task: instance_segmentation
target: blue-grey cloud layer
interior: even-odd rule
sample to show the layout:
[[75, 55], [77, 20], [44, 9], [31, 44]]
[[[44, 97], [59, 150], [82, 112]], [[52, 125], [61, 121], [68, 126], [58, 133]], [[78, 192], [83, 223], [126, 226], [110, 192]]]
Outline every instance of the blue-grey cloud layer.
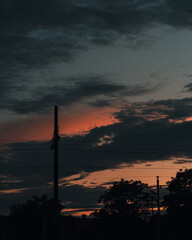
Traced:
[[191, 13], [192, 5], [190, 1], [168, 0], [152, 1], [154, 0], [127, 0], [122, 0], [116, 1], [110, 0], [95, 0], [89, 1], [85, 0], [75, 1], [67, 0], [63, 1], [59, 0], [57, 1], [51, 0], [47, 1], [43, 0], [31, 0], [27, 1], [21, 0], [11, 0], [9, 1], [1, 1], [0, 10], [0, 18], [1, 26], [0, 43], [1, 47], [0, 52], [0, 66], [3, 71], [1, 71], [0, 79], [13, 77], [13, 75], [18, 75], [20, 70], [27, 70], [27, 69], [41, 66], [47, 63], [60, 60], [65, 61], [71, 61], [77, 52], [87, 49], [90, 44], [99, 45], [110, 45], [123, 37], [130, 41], [137, 39], [143, 39], [143, 33], [147, 30], [159, 24], [168, 25], [178, 29], [185, 28], [191, 28]]
[[[77, 1], [67, 0], [63, 1], [59, 0], [55, 1], [35, 0], [23, 1], [25, 0], [10, 0], [8, 1], [1, 1], [0, 6], [0, 66], [1, 70], [0, 75], [0, 88], [1, 108], [6, 109], [6, 108], [20, 113], [33, 111], [34, 107], [38, 110], [41, 103], [44, 108], [48, 98], [51, 103], [56, 102], [64, 104], [71, 102], [76, 97], [72, 94], [77, 90], [61, 87], [61, 89], [42, 89], [43, 91], [39, 91], [39, 95], [33, 93], [34, 100], [21, 98], [21, 92], [26, 91], [26, 87], [31, 88], [30, 81], [23, 73], [35, 68], [39, 68], [49, 63], [60, 61], [68, 62], [72, 61], [74, 57], [82, 51], [86, 51], [91, 45], [104, 46], [113, 44], [117, 41], [122, 38], [128, 42], [128, 45], [138, 45], [138, 41], [143, 39], [145, 35], [145, 31], [159, 25], [168, 25], [178, 29], [191, 28], [191, 13], [192, 5], [190, 1], [165, 0], [156, 1], [150, 0], [121, 0], [117, 1], [111, 0], [94, 0], [90, 1], [84, 0]], [[96, 100], [91, 103], [96, 106], [108, 105], [109, 103], [105, 98]], [[84, 86], [79, 86], [78, 97], [82, 98], [84, 93], [79, 90]], [[134, 85], [128, 92], [128, 96], [130, 91], [133, 95]], [[61, 97], [63, 91], [67, 97]], [[147, 40], [152, 41], [149, 35]], [[138, 94], [139, 86], [135, 93]], [[117, 91], [120, 90], [116, 84]], [[59, 96], [55, 97], [54, 92]], [[112, 86], [108, 86], [110, 91]], [[44, 90], [48, 93], [42, 93]], [[88, 93], [85, 92], [85, 98]], [[143, 85], [141, 90], [143, 92]]]
[[[144, 84], [127, 85], [112, 81], [108, 78], [104, 76], [85, 76], [81, 77], [63, 79], [61, 83], [55, 86], [51, 86], [35, 87], [31, 88], [16, 86], [3, 86], [2, 90], [5, 99], [0, 104], [0, 109], [10, 110], [20, 114], [43, 112], [47, 111], [48, 108], [51, 109], [53, 105], [65, 106], [69, 106], [74, 103], [80, 103], [84, 101], [88, 105], [92, 106], [99, 107], [111, 106], [118, 103], [123, 98], [128, 98], [132, 96], [140, 96], [154, 92], [158, 90], [161, 86], [160, 84], [154, 85], [152, 83], [148, 82]], [[28, 92], [28, 96], [21, 98], [14, 97], [21, 92]], [[16, 91], [13, 98], [10, 93]], [[7, 93], [5, 91], [7, 87]]]

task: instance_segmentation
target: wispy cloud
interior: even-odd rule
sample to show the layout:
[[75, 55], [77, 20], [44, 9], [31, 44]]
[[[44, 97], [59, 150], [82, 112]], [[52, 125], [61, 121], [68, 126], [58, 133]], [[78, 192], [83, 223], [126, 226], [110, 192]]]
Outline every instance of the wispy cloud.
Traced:
[[14, 189], [0, 190], [0, 194], [12, 194], [19, 193], [17, 194], [21, 193], [21, 192], [26, 190], [28, 188], [21, 188], [19, 189]]
[[15, 77], [22, 78], [22, 72], [27, 71], [31, 68], [39, 67], [52, 62], [62, 61], [69, 62], [80, 52], [86, 50], [91, 45], [104, 46], [113, 44], [122, 38], [126, 39], [128, 45], [137, 48], [142, 45], [146, 45], [146, 41], [154, 41], [154, 37], [146, 34], [146, 31], [158, 25], [167, 25], [177, 29], [187, 28], [191, 30], [191, 2], [187, 1], [172, 0], [164, 0], [156, 2], [152, 0], [140, 1], [131, 0], [127, 1], [122, 0], [116, 1], [107, 0], [103, 1], [97, 0], [90, 1], [84, 0], [78, 1], [56, 1], [50, 0], [45, 2], [44, 0], [35, 1], [29, 0], [27, 3], [23, 0], [1, 1], [0, 10], [1, 29], [0, 40], [1, 47], [0, 52], [0, 64], [1, 70], [0, 79], [15, 79]]
[[[85, 76], [81, 77], [77, 77], [64, 79], [62, 83], [55, 86], [36, 87], [28, 88], [23, 89], [30, 94], [27, 96], [17, 100], [15, 96], [7, 96], [7, 101], [2, 101], [0, 104], [0, 108], [16, 112], [17, 113], [22, 114], [40, 112], [42, 111], [45, 112], [54, 105], [68, 106], [74, 103], [78, 103], [83, 102], [88, 105], [98, 107], [102, 107], [111, 106], [120, 102], [123, 98], [127, 98], [133, 96], [140, 96], [148, 94], [155, 92], [159, 90], [162, 85], [158, 84], [155, 85], [149, 82], [140, 84], [130, 85], [123, 84], [113, 81], [109, 78], [104, 76]], [[20, 87], [14, 89], [16, 90], [18, 95], [21, 91]]]

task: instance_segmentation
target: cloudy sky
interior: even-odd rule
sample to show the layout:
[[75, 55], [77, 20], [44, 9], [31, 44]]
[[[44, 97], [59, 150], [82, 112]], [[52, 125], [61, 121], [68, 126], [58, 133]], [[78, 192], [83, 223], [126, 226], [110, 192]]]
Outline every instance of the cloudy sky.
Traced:
[[59, 148], [60, 200], [65, 203], [67, 213], [96, 209], [99, 196], [114, 182], [122, 178], [139, 180], [154, 185], [156, 180], [156, 175], [160, 175], [160, 184], [164, 184], [180, 169], [191, 168], [192, 152], [192, 95], [192, 2], [187, 0], [43, 0], [2, 0], [0, 5], [0, 113], [0, 214], [7, 214], [11, 204], [25, 201], [33, 196], [47, 194], [52, 198], [53, 160], [53, 153], [50, 149], [50, 141], [53, 135], [53, 105], [59, 105], [59, 130], [61, 138]]

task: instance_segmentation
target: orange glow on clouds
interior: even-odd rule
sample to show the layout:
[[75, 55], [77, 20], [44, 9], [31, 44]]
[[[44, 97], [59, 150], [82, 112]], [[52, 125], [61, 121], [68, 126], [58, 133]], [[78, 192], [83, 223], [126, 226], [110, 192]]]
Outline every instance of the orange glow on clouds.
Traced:
[[0, 190], [0, 194], [10, 194], [21, 193], [23, 191], [27, 190], [27, 188], [22, 188], [18, 189], [12, 189], [4, 190]]
[[96, 109], [98, 110], [92, 109], [86, 110], [79, 112], [72, 113], [69, 115], [63, 115], [60, 121], [60, 125], [59, 129], [61, 134], [73, 135], [78, 134], [83, 134], [90, 131], [92, 129], [96, 127], [106, 126], [115, 123], [119, 122], [118, 121], [112, 114], [118, 110], [115, 108], [104, 108], [100, 109]]
[[96, 210], [98, 210], [101, 208], [93, 208], [91, 211], [90, 209], [88, 210], [85, 208], [65, 208], [67, 209], [63, 209], [61, 212], [66, 215], [67, 213], [67, 215], [78, 216], [82, 216], [84, 214], [88, 216], [93, 212]]
[[[84, 134], [96, 127], [106, 126], [115, 123], [119, 121], [113, 117], [113, 113], [117, 111], [117, 108], [112, 108], [92, 109], [86, 108], [88, 109], [78, 109], [71, 111], [65, 111], [59, 110], [59, 131], [60, 135], [66, 135], [70, 136], [78, 134]], [[35, 140], [49, 140], [52, 138], [53, 134], [54, 119], [53, 115], [46, 115], [44, 116], [39, 116], [27, 117], [24, 119], [2, 123], [0, 124], [1, 139], [9, 139], [17, 141], [18, 140], [28, 141]]]
[[192, 116], [188, 117], [186, 117], [182, 119], [177, 119], [179, 120], [175, 119], [170, 119], [169, 122], [177, 124], [181, 123], [186, 122], [192, 121]]
[[[100, 171], [96, 171], [88, 174], [84, 172], [77, 174], [71, 176], [60, 180], [60, 185], [65, 184], [67, 180], [67, 186], [74, 185], [78, 185], [83, 186], [89, 188], [94, 188], [100, 186], [107, 188], [111, 186], [111, 182], [120, 181], [122, 178], [126, 180], [140, 180], [144, 183], [146, 183], [151, 186], [156, 184], [156, 177], [160, 175], [160, 184], [165, 185], [167, 181], [171, 181], [171, 177], [175, 177], [176, 173], [181, 169], [191, 168], [192, 159], [188, 159], [188, 161], [186, 164], [183, 160], [185, 159], [172, 159], [170, 160], [139, 163], [132, 165], [126, 164], [121, 164], [116, 168], [112, 169], [108, 169]], [[174, 164], [180, 160], [181, 164]]]

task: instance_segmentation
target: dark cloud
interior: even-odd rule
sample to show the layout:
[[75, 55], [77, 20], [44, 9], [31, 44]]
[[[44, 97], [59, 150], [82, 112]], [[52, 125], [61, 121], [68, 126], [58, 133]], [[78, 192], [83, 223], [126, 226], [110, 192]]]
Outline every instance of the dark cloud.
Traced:
[[63, 185], [65, 186], [61, 186], [60, 191], [60, 196], [63, 202], [70, 202], [70, 204], [68, 206], [66, 203], [66, 209], [67, 207], [72, 208], [93, 208], [90, 210], [94, 211], [93, 209], [98, 207], [97, 203], [99, 199], [99, 197], [105, 190], [106, 189], [102, 187], [88, 188], [81, 186], [73, 185], [75, 186], [67, 186]]
[[102, 107], [106, 107], [111, 106], [112, 101], [110, 100], [95, 100], [97, 101], [89, 102], [89, 105], [95, 107], [100, 107], [98, 108]]
[[191, 98], [186, 98], [182, 99], [171, 99], [167, 100], [157, 101], [151, 104], [155, 107], [162, 106], [162, 110], [159, 111], [164, 114], [168, 114], [170, 119], [182, 120], [182, 119], [186, 117], [190, 117], [192, 114], [191, 110], [192, 100]]
[[175, 163], [176, 164], [182, 164], [191, 163], [192, 161], [191, 160], [179, 159], [180, 160], [176, 160]]
[[45, 28], [43, 29], [54, 27], [64, 27], [65, 30], [72, 29], [76, 31], [79, 27], [83, 34], [87, 31], [93, 39], [99, 34], [98, 38], [95, 38], [96, 42], [106, 44], [105, 37], [101, 34], [103, 29], [108, 31], [110, 37], [110, 32], [135, 34], [150, 26], [154, 23], [161, 23], [171, 25], [175, 27], [190, 26], [191, 3], [186, 0], [185, 1], [163, 0], [156, 2], [149, 0], [141, 0], [137, 1], [133, 0], [127, 1], [123, 0], [115, 1], [107, 0], [103, 1], [99, 0], [87, 1], [88, 0], [72, 1], [68, 0], [62, 1], [60, 0], [56, 1], [52, 0], [46, 1], [45, 0], [35, 1], [29, 0], [27, 3], [23, 0], [12, 0], [8, 1], [1, 1], [1, 20], [2, 28], [9, 29], [27, 30], [36, 29], [40, 27]]
[[168, 0], [167, 3], [167, 9], [169, 9], [169, 13], [165, 19], [165, 23], [178, 28], [191, 28], [191, 17], [192, 7], [192, 3], [186, 0], [182, 1], [182, 2], [178, 0], [174, 1], [175, 0]]
[[[182, 99], [180, 100], [171, 100], [141, 103], [131, 103], [115, 114], [115, 116], [120, 122], [107, 126], [94, 128], [87, 134], [83, 136], [62, 137], [59, 144], [59, 168], [60, 166], [59, 175], [61, 179], [80, 173], [80, 175], [72, 178], [78, 180], [82, 180], [90, 173], [96, 171], [114, 168], [123, 163], [131, 164], [136, 163], [169, 159], [178, 158], [177, 164], [184, 164], [190, 160], [192, 156], [191, 148], [192, 144], [191, 136], [192, 134], [192, 125], [191, 121], [185, 121], [185, 118], [191, 116], [191, 99]], [[26, 142], [24, 143], [14, 143], [2, 146], [0, 159], [1, 177], [1, 190], [18, 189], [24, 189], [19, 193], [12, 193], [11, 197], [21, 195], [25, 199], [30, 197], [35, 194], [40, 195], [47, 193], [51, 195], [52, 187], [51, 183], [53, 178], [53, 153], [50, 149], [50, 142]], [[96, 203], [98, 196], [104, 190], [103, 186], [94, 188], [94, 183], [91, 189], [75, 185], [69, 185], [68, 180], [62, 180], [61, 193], [61, 201], [72, 201], [71, 206], [76, 207], [81, 203]], [[2, 199], [9, 195], [1, 193]], [[87, 198], [88, 195], [92, 196], [90, 202]], [[185, 114], [179, 109], [184, 109]], [[184, 119], [179, 123], [176, 121]], [[6, 204], [11, 203], [10, 199]]]
[[[192, 116], [192, 112], [191, 107], [192, 99], [184, 99], [180, 100], [169, 100], [153, 102], [139, 103], [131, 103], [121, 111], [114, 113], [119, 122], [114, 124], [102, 127], [96, 127], [84, 136], [65, 137], [60, 140], [60, 157], [65, 160], [61, 162], [61, 168], [65, 177], [81, 171], [87, 172], [106, 169], [115, 166], [120, 163], [125, 162], [129, 162], [141, 160], [146, 161], [150, 159], [153, 160], [167, 158], [173, 155], [191, 155], [191, 149], [184, 145], [191, 145], [191, 121], [185, 121], [185, 118]], [[8, 175], [11, 170], [11, 176], [16, 177], [24, 176], [29, 177], [31, 170], [37, 167], [37, 171], [42, 168], [44, 172], [49, 172], [53, 165], [52, 158], [52, 154], [50, 150], [50, 142], [40, 143], [27, 142], [25, 143], [19, 143], [9, 144], [9, 148], [5, 151], [1, 151], [1, 158], [6, 160], [2, 162], [1, 170], [8, 163], [9, 167], [4, 175]], [[8, 155], [5, 159], [5, 155], [10, 148], [12, 154]], [[103, 145], [98, 143], [102, 143], [102, 139], [107, 139], [107, 141], [103, 141]], [[19, 166], [18, 173], [14, 167]], [[23, 172], [22, 168], [26, 166], [26, 170]], [[39, 179], [37, 178], [37, 183], [39, 183]], [[181, 122], [177, 123], [179, 119]], [[43, 173], [41, 179], [43, 179]], [[45, 178], [48, 176], [45, 174]]]
[[[192, 4], [188, 1], [163, 0], [154, 2], [153, 0], [131, 0], [127, 1], [123, 0], [115, 1], [104, 0], [106, 1], [96, 0], [91, 1], [85, 0], [76, 1], [68, 0], [63, 1], [61, 0], [53, 1], [55, 0], [31, 0], [27, 1], [21, 0], [10, 0], [8, 1], [1, 1], [0, 6], [0, 27], [1, 31], [0, 38], [0, 64], [1, 70], [6, 78], [12, 78], [20, 73], [21, 69], [26, 72], [31, 68], [39, 67], [50, 62], [61, 61], [70, 62], [79, 51], [86, 50], [91, 44], [98, 45], [111, 45], [122, 37], [128, 40], [130, 46], [137, 48], [143, 45], [147, 46], [147, 42], [155, 39], [151, 36], [145, 36], [145, 30], [159, 24], [169, 25], [179, 29], [182, 28], [191, 28], [191, 14]], [[0, 81], [4, 78], [0, 75]]]
[[[0, 93], [1, 97], [0, 108], [13, 111], [21, 114], [41, 111], [55, 104], [66, 106], [84, 100], [90, 105], [100, 107], [108, 106], [122, 98], [142, 95], [159, 90], [159, 85], [144, 84], [129, 86], [113, 82], [104, 77], [88, 77], [68, 80], [73, 84], [69, 86], [45, 87], [28, 89], [27, 80], [23, 73], [28, 71], [32, 68], [37, 68], [52, 62], [62, 61], [69, 62], [81, 51], [86, 51], [90, 45], [104, 46], [113, 44], [122, 37], [128, 41], [128, 46], [135, 48], [145, 45], [155, 38], [145, 35], [145, 31], [160, 24], [168, 25], [177, 29], [191, 28], [191, 20], [192, 2], [185, 0], [162, 0], [158, 1], [148, 0], [96, 0], [90, 1], [82, 0], [78, 1], [68, 0], [63, 1], [59, 0], [1, 0], [0, 5], [0, 66], [1, 70], [0, 77]], [[174, 156], [188, 158], [192, 156], [191, 149], [191, 121], [185, 123], [185, 118], [190, 117], [192, 113], [191, 109], [192, 101], [190, 97], [186, 99], [130, 104], [114, 116], [120, 121], [112, 125], [93, 129], [87, 135], [61, 139], [60, 148], [60, 177], [66, 177], [83, 171], [87, 173], [114, 167], [124, 162], [131, 163], [169, 159]], [[5, 209], [9, 204], [21, 201], [21, 194], [25, 200], [35, 194], [40, 195], [51, 191], [52, 171], [53, 163], [49, 143], [30, 143], [9, 144], [8, 149], [1, 152], [0, 168], [3, 175], [1, 182], [1, 190], [14, 189], [25, 189], [19, 194], [13, 194], [7, 203], [7, 194], [1, 193], [1, 206]], [[103, 190], [98, 188], [89, 189], [78, 186], [64, 186], [61, 195], [64, 200], [69, 201], [73, 198], [73, 207], [77, 206], [79, 202], [84, 203], [87, 196], [96, 198], [96, 191]], [[104, 136], [112, 136], [112, 141], [98, 146]], [[15, 93], [22, 91], [30, 94], [27, 98], [15, 97]], [[192, 86], [189, 84], [184, 87], [187, 92], [191, 92]], [[178, 124], [174, 122], [178, 120], [184, 121]]]
[[191, 92], [192, 90], [192, 83], [190, 83], [184, 86], [184, 92]]
[[[31, 96], [26, 98], [19, 99], [11, 98], [5, 102], [0, 103], [0, 108], [4, 109], [8, 109], [16, 112], [21, 114], [37, 112], [42, 111], [47, 111], [47, 108], [51, 108], [51, 106], [56, 105], [67, 106], [73, 103], [78, 103], [86, 100], [87, 104], [98, 107], [104, 107], [116, 103], [122, 99], [127, 97], [134, 96], [140, 96], [159, 90], [160, 84], [155, 86], [149, 83], [143, 84], [138, 84], [131, 86], [113, 82], [109, 79], [103, 76], [86, 76], [78, 78], [72, 78], [64, 80], [66, 84], [64, 85], [49, 87], [50, 86], [26, 90], [30, 92]], [[67, 87], [67, 82], [71, 85]]]

